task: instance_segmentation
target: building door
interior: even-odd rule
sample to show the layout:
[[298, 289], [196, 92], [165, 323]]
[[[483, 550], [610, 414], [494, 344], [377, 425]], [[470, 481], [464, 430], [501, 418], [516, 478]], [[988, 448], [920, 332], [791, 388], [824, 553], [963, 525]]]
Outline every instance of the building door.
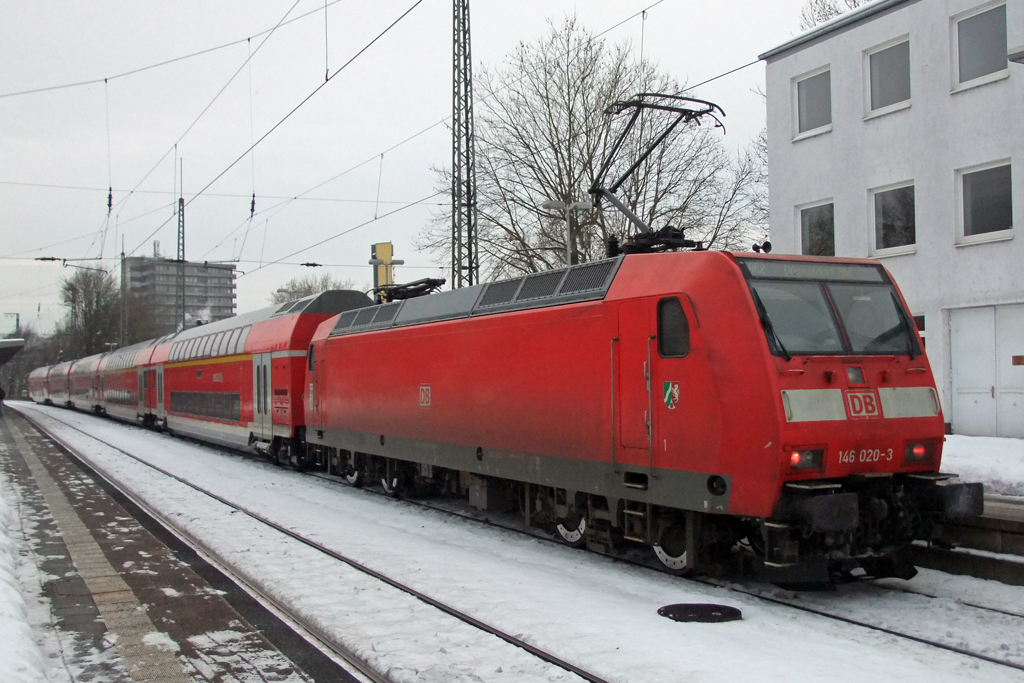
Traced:
[[272, 381], [271, 358], [270, 352], [262, 354], [253, 354], [253, 370], [254, 374], [253, 385], [253, 424], [254, 422], [253, 433], [258, 439], [268, 440], [272, 439], [272, 418], [270, 400], [272, 394], [270, 386]]
[[650, 392], [652, 327], [651, 317], [652, 301], [628, 301], [620, 305], [619, 312], [619, 358], [617, 384], [618, 388], [616, 400], [618, 405], [619, 440], [622, 447], [649, 450], [651, 434], [651, 396]]
[[1024, 438], [1024, 305], [996, 307], [996, 346], [995, 350], [996, 370], [996, 391], [998, 436]]
[[1024, 305], [984, 307], [951, 311], [950, 325], [953, 396], [953, 428], [956, 433], [977, 436], [1001, 436], [1024, 437]]

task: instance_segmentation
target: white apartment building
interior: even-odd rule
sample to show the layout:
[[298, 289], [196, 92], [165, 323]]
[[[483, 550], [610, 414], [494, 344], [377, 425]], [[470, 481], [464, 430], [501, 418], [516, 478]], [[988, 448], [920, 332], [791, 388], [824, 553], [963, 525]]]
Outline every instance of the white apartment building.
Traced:
[[945, 418], [956, 434], [1024, 437], [1024, 0], [875, 0], [817, 27], [761, 55], [766, 62], [770, 195], [770, 238], [777, 253], [879, 258], [900, 285], [922, 332], [941, 396]]

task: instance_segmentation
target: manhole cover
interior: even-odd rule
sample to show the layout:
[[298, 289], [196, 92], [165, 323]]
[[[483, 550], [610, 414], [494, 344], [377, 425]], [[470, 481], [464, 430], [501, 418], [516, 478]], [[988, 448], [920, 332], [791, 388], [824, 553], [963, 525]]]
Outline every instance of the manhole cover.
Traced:
[[659, 615], [681, 622], [696, 622], [711, 623], [731, 621], [742, 619], [742, 614], [740, 610], [729, 606], [713, 604], [673, 604], [658, 608]]

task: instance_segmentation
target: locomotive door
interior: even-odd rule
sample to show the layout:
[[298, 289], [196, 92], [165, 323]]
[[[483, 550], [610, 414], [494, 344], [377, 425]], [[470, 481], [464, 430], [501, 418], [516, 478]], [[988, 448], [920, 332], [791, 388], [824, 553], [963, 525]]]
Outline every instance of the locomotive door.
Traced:
[[310, 368], [313, 372], [312, 377], [313, 381], [310, 387], [310, 405], [312, 416], [312, 421], [316, 428], [322, 430], [323, 428], [323, 401], [320, 392], [323, 383], [324, 365], [323, 359], [317, 360], [313, 354], [315, 347], [311, 346], [309, 360]]
[[272, 438], [272, 418], [270, 400], [272, 394], [270, 386], [272, 381], [271, 358], [271, 353], [253, 354], [253, 434], [258, 438], [268, 440]]
[[[619, 355], [616, 403], [618, 407], [617, 423], [619, 428], [619, 443], [624, 448], [649, 450], [651, 431], [651, 353], [652, 335], [651, 312], [653, 301], [626, 301], [619, 307]], [[635, 456], [625, 461], [636, 460]]]
[[[687, 307], [692, 317], [692, 305], [683, 304], [686, 297], [667, 296], [658, 300], [653, 312], [655, 316], [654, 327], [656, 336], [651, 343], [652, 369], [651, 373], [653, 412], [652, 439], [652, 466], [661, 467], [671, 466], [679, 456], [691, 451], [700, 435], [686, 432], [687, 423], [699, 409], [694, 405], [693, 392], [697, 369], [690, 354], [691, 338]], [[712, 433], [710, 421], [704, 421]]]

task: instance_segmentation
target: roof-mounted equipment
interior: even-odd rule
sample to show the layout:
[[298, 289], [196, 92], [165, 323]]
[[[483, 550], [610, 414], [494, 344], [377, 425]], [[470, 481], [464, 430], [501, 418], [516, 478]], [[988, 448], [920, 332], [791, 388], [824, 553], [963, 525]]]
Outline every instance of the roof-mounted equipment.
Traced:
[[373, 290], [375, 299], [383, 303], [414, 298], [434, 293], [447, 282], [445, 278], [424, 278], [410, 283], [400, 284], [384, 285]]
[[[592, 187], [589, 191], [594, 197], [595, 208], [602, 200], [606, 200], [622, 213], [638, 229], [638, 233], [627, 238], [621, 246], [615, 245], [610, 241], [608, 247], [610, 257], [620, 253], [646, 253], [684, 249], [704, 250], [703, 243], [684, 238], [684, 228], [669, 226], [655, 231], [614, 195], [624, 182], [635, 172], [681, 123], [697, 122], [698, 126], [705, 117], [714, 121], [716, 128], [725, 128], [720, 119], [726, 115], [718, 105], [707, 101], [676, 95], [649, 93], [639, 93], [631, 100], [612, 103], [604, 112], [611, 117], [627, 111], [632, 111], [630, 118], [614, 144], [596, 176]], [[675, 115], [666, 127], [622, 175], [606, 186], [606, 178], [627, 137], [645, 109], [668, 112]]]

